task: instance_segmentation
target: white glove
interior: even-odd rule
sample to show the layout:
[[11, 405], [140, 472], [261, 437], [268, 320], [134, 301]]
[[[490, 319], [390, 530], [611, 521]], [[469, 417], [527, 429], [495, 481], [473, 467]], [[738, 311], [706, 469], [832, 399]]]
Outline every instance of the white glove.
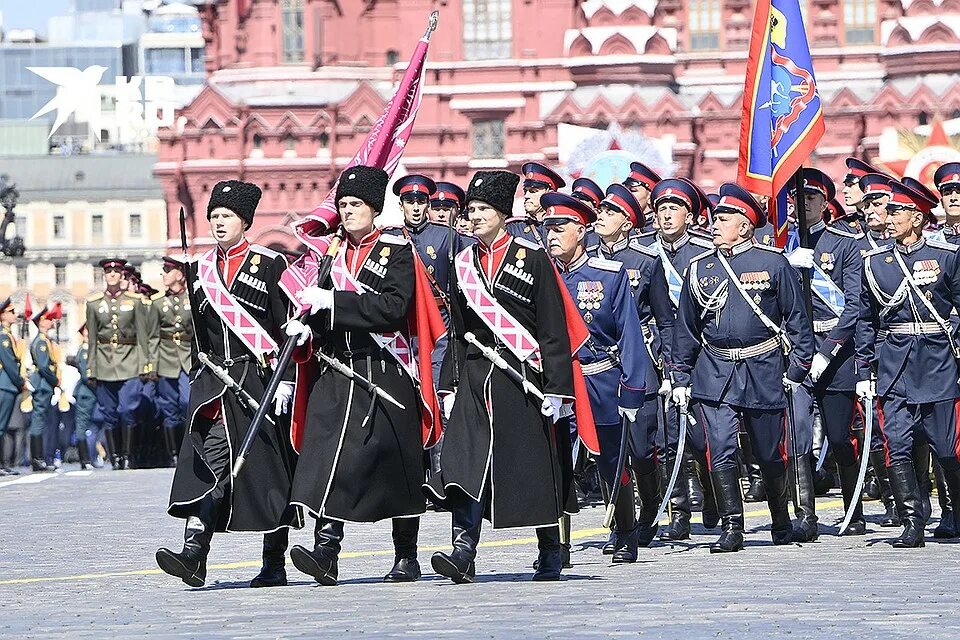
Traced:
[[817, 382], [830, 363], [829, 359], [820, 353], [816, 353], [813, 359], [810, 371], [810, 377], [813, 382]]
[[441, 399], [442, 407], [443, 414], [445, 419], [449, 420], [450, 416], [451, 416], [456, 397], [454, 393], [448, 393], [442, 395]]
[[863, 400], [872, 401], [876, 394], [875, 385], [872, 381], [866, 380], [868, 381], [859, 381], [856, 383], [855, 390], [857, 396]]
[[629, 422], [635, 423], [637, 418], [638, 409], [634, 408], [618, 407], [618, 412], [621, 418], [626, 418]]
[[554, 422], [559, 421], [563, 401], [561, 398], [554, 396], [547, 395], [545, 396], [541, 406], [541, 413], [545, 416], [549, 417]]
[[25, 380], [25, 385], [26, 391], [32, 394], [35, 390], [35, 389], [31, 382], [30, 382], [29, 379]]
[[292, 382], [280, 382], [273, 399], [274, 409], [274, 414], [279, 416], [285, 413], [288, 409], [293, 396], [294, 386]]
[[672, 388], [672, 401], [675, 406], [682, 411], [685, 410], [689, 402], [689, 388], [680, 386]]
[[671, 396], [673, 387], [670, 378], [664, 378], [657, 393], [665, 398], [669, 398]]
[[782, 382], [784, 389], [788, 392], [792, 392], [796, 390], [801, 384], [801, 383], [794, 381], [787, 376], [787, 374], [783, 374]]
[[296, 346], [303, 346], [312, 335], [312, 330], [306, 325], [298, 319], [290, 319], [285, 327], [285, 334], [289, 337], [297, 336]]
[[803, 268], [808, 269], [813, 267], [814, 261], [814, 253], [812, 249], [800, 247], [792, 252], [787, 256], [789, 263], [796, 268]]
[[59, 387], [55, 387], [51, 399], [51, 406], [57, 406], [59, 402], [61, 394], [61, 390]]
[[308, 314], [312, 315], [321, 310], [332, 309], [334, 300], [333, 291], [329, 289], [324, 289], [317, 287], [308, 287], [297, 293], [297, 298], [302, 305], [309, 306]]

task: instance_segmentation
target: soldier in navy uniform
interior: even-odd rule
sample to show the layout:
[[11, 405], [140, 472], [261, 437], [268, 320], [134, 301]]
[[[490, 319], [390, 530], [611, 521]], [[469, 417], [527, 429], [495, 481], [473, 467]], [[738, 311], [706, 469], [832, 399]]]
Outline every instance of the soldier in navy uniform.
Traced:
[[[663, 313], [669, 313], [674, 323], [683, 293], [683, 279], [693, 258], [712, 248], [712, 243], [688, 232], [696, 214], [704, 210], [701, 193], [692, 182], [681, 178], [669, 178], [659, 181], [653, 190], [652, 198], [658, 229], [650, 235], [654, 238], [647, 249], [657, 258], [667, 285], [669, 308]], [[658, 432], [658, 450], [662, 452], [661, 467], [664, 483], [668, 480], [677, 456], [681, 456], [681, 473], [670, 495], [671, 523], [660, 536], [663, 541], [675, 541], [689, 538], [692, 507], [691, 480], [698, 477], [697, 467], [703, 475], [700, 483], [705, 493], [703, 523], [707, 529], [716, 527], [718, 520], [706, 459], [706, 443], [703, 429], [687, 424], [686, 451], [678, 451], [681, 420], [677, 406], [666, 405], [666, 433]], [[668, 398], [671, 394], [671, 382], [669, 375], [663, 377], [660, 393]], [[670, 345], [664, 344], [665, 360], [671, 362]]]
[[754, 230], [766, 223], [764, 210], [745, 189], [728, 182], [720, 188], [721, 199], [714, 212], [714, 249], [692, 259], [685, 278], [672, 352], [673, 398], [678, 407], [685, 407], [692, 396], [694, 414], [706, 433], [710, 451], [709, 463], [724, 531], [710, 552], [735, 552], [743, 547], [743, 513], [736, 456], [739, 422], [743, 422], [762, 470], [772, 522], [772, 538], [775, 545], [789, 544], [794, 538], [787, 502], [787, 461], [785, 455], [785, 390], [800, 385], [808, 373], [813, 353], [813, 337], [803, 303], [798, 274], [780, 251], [753, 242]]
[[945, 215], [944, 228], [944, 239], [954, 244], [960, 244], [960, 162], [949, 162], [939, 167], [934, 175], [934, 183], [940, 193], [941, 205]]
[[461, 215], [464, 202], [465, 193], [462, 188], [452, 182], [438, 181], [435, 185], [435, 190], [430, 197], [430, 208], [429, 213], [431, 221], [445, 226], [449, 225], [451, 220], [456, 221]]
[[877, 174], [881, 173], [877, 168], [857, 158], [848, 157], [845, 162], [847, 170], [843, 180], [842, 194], [844, 206], [852, 210], [848, 217], [850, 224], [854, 224], [859, 227], [865, 217], [862, 206], [864, 193], [860, 184], [860, 178], [867, 174]]
[[264, 421], [239, 473], [234, 477], [235, 462], [254, 412], [249, 404], [197, 356], [203, 352], [252, 398], [263, 403], [265, 388], [273, 370], [288, 313], [288, 303], [278, 291], [280, 277], [288, 265], [284, 256], [263, 246], [249, 243], [244, 234], [251, 227], [262, 190], [254, 184], [229, 179], [214, 185], [206, 211], [216, 245], [191, 265], [187, 286], [191, 288], [195, 338], [190, 378], [191, 390], [185, 437], [179, 454], [167, 511], [171, 516], [185, 520], [183, 549], [178, 553], [163, 547], [156, 552], [157, 565], [165, 572], [196, 588], [204, 584], [207, 570], [206, 562], [214, 532], [257, 532], [263, 534], [262, 570], [250, 583], [251, 588], [286, 585], [285, 559], [289, 526], [303, 526], [300, 511], [289, 503], [295, 464], [288, 425], [283, 419], [292, 399], [294, 370], [289, 366], [273, 399], [270, 419]]
[[[10, 420], [22, 391], [26, 389], [26, 380], [22, 377], [20, 351], [17, 338], [13, 335], [12, 328], [17, 316], [13, 301], [9, 297], [0, 304], [0, 446], [2, 446]], [[4, 464], [0, 464], [0, 477], [10, 475], [20, 474]], [[5, 457], [0, 462], [5, 463]]]
[[577, 353], [583, 369], [600, 445], [598, 471], [612, 493], [614, 483], [622, 482], [614, 509], [614, 563], [636, 563], [641, 528], [657, 527], [650, 515], [645, 523], [636, 520], [629, 476], [624, 480], [624, 468], [618, 467], [623, 429], [628, 429], [632, 437], [626, 442], [637, 476], [637, 486], [653, 489], [640, 496], [647, 511], [654, 511], [657, 500], [655, 437], [657, 424], [655, 418], [644, 425], [638, 425], [638, 414], [642, 409], [646, 398], [647, 371], [651, 366], [645, 345], [637, 308], [623, 263], [590, 255], [585, 251], [586, 228], [595, 219], [595, 213], [586, 203], [564, 194], [548, 193], [541, 199], [546, 212], [544, 217], [550, 253], [558, 265], [562, 280], [575, 302], [590, 332], [590, 339]]
[[[460, 337], [471, 331], [479, 345], [496, 350], [509, 366], [543, 393], [543, 400], [537, 399], [518, 382], [488, 359], [476, 344], [459, 341], [457, 349], [448, 349], [442, 370], [440, 388], [448, 424], [441, 453], [441, 472], [432, 476], [425, 488], [432, 501], [452, 511], [453, 551], [433, 554], [433, 570], [457, 583], [474, 582], [476, 552], [484, 515], [490, 519], [495, 528], [536, 526], [539, 554], [534, 580], [559, 580], [563, 566], [558, 519], [577, 510], [572, 486], [572, 464], [569, 438], [562, 437], [561, 413], [574, 397], [575, 370], [571, 365], [571, 346], [562, 294], [554, 267], [541, 245], [509, 234], [505, 228], [519, 178], [505, 171], [479, 171], [472, 178], [465, 201], [479, 242], [457, 255], [456, 294], [451, 301], [452, 318]], [[453, 357], [460, 363], [460, 385], [452, 388]], [[581, 434], [593, 424], [578, 417]], [[484, 310], [504, 309], [508, 314], [489, 315]]]
[[630, 172], [622, 184], [631, 191], [640, 205], [644, 215], [637, 227], [639, 232], [646, 231], [652, 222], [653, 212], [650, 196], [655, 185], [662, 177], [646, 165], [640, 162], [631, 162], [630, 167]]
[[542, 228], [542, 217], [544, 212], [540, 200], [541, 196], [548, 192], [554, 192], [567, 185], [560, 175], [545, 165], [535, 162], [529, 162], [522, 165], [521, 170], [523, 177], [523, 199], [524, 215], [507, 219], [506, 230], [511, 236], [528, 240], [544, 247], [546, 246], [545, 232]]
[[[639, 315], [644, 343], [651, 364], [648, 368], [644, 385], [646, 392], [645, 401], [630, 429], [630, 449], [639, 453], [629, 457], [636, 477], [641, 508], [639, 520], [641, 524], [638, 546], [648, 546], [656, 532], [657, 523], [652, 522], [660, 496], [660, 483], [657, 475], [651, 473], [651, 466], [657, 470], [657, 460], [649, 461], [642, 455], [648, 435], [658, 438], [658, 413], [657, 392], [661, 389], [666, 351], [671, 343], [674, 314], [669, 299], [663, 268], [655, 251], [632, 238], [631, 234], [643, 217], [643, 211], [632, 192], [621, 184], [616, 183], [609, 186], [605, 197], [599, 206], [594, 228], [593, 244], [588, 240], [586, 251], [589, 255], [623, 263]], [[603, 554], [614, 554], [622, 546], [623, 538], [612, 533], [608, 541], [603, 547]]]
[[860, 248], [862, 235], [826, 222], [822, 213], [835, 195], [833, 183], [822, 171], [806, 167], [803, 171], [805, 209], [809, 226], [809, 241], [812, 248], [798, 248], [787, 257], [797, 269], [810, 269], [811, 277], [813, 320], [816, 353], [813, 358], [808, 380], [796, 390], [794, 397], [794, 418], [797, 430], [798, 450], [793, 456], [795, 470], [799, 470], [800, 492], [799, 518], [794, 527], [794, 539], [800, 542], [815, 540], [818, 535], [813, 474], [815, 463], [812, 456], [815, 408], [818, 413], [838, 469], [845, 508], [856, 505], [853, 517], [845, 535], [863, 535], [866, 529], [859, 495], [854, 495], [859, 472], [859, 457], [862, 451], [853, 428], [855, 411], [854, 333], [859, 314], [860, 286], [862, 267]]
[[96, 396], [90, 384], [88, 373], [89, 352], [87, 327], [85, 322], [78, 330], [82, 340], [79, 346], [76, 356], [76, 366], [80, 375], [73, 394], [76, 400], [74, 417], [75, 435], [82, 469], [92, 462], [93, 458], [89, 447], [88, 431], [99, 432], [93, 429], [93, 414], [96, 404]]
[[571, 196], [589, 205], [592, 210], [596, 212], [605, 195], [603, 190], [596, 182], [589, 178], [583, 177], [575, 179], [571, 186]]
[[858, 375], [857, 394], [869, 401], [876, 395], [884, 413], [881, 429], [890, 481], [904, 530], [892, 545], [899, 548], [923, 547], [925, 519], [913, 456], [914, 442], [923, 435], [939, 460], [950, 495], [960, 495], [960, 444], [957, 431], [956, 399], [960, 394], [957, 359], [960, 355], [949, 319], [951, 313], [960, 308], [960, 258], [957, 245], [923, 237], [922, 230], [932, 218], [933, 201], [904, 184], [891, 181], [887, 225], [895, 244], [870, 251], [865, 256], [861, 302], [861, 316], [856, 335]]

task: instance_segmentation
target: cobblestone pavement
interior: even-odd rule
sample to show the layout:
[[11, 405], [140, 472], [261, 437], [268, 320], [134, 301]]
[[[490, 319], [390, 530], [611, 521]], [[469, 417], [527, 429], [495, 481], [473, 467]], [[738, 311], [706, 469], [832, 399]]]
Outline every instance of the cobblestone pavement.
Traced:
[[[422, 524], [420, 561], [428, 572], [417, 584], [387, 585], [379, 581], [392, 562], [389, 524], [348, 526], [338, 588], [320, 587], [288, 565], [289, 587], [257, 590], [244, 588], [259, 566], [259, 537], [239, 534], [215, 536], [206, 587], [194, 590], [157, 570], [153, 558], [157, 546], [179, 547], [182, 524], [164, 513], [171, 476], [170, 470], [64, 472], [53, 476], [26, 476], [0, 483], [0, 603], [0, 638], [123, 638], [162, 637], [209, 638], [365, 637], [486, 638], [492, 637], [835, 638], [956, 638], [960, 632], [960, 549], [955, 542], [936, 542], [928, 535], [926, 549], [898, 551], [886, 544], [893, 531], [876, 526], [879, 503], [868, 503], [868, 535], [857, 538], [836, 538], [836, 524], [843, 515], [837, 494], [819, 500], [823, 534], [819, 542], [774, 549], [770, 543], [765, 505], [748, 505], [748, 548], [737, 554], [710, 556], [706, 547], [715, 537], [697, 525], [691, 542], [642, 550], [638, 564], [613, 566], [600, 552], [602, 510], [590, 508], [574, 518], [574, 564], [561, 583], [530, 583], [536, 546], [532, 531], [485, 531], [478, 559], [478, 584], [457, 586], [429, 572], [429, 554], [449, 543], [449, 515], [429, 512]], [[294, 532], [291, 543], [310, 544], [311, 532]]]

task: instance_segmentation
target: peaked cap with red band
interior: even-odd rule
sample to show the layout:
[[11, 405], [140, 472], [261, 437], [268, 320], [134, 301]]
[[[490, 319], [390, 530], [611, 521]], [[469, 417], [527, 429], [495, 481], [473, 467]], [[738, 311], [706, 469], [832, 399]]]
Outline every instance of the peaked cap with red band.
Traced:
[[866, 200], [882, 196], [891, 196], [891, 189], [890, 185], [893, 180], [888, 176], [881, 173], [869, 173], [860, 177], [858, 182], [863, 195], [863, 199]]
[[127, 266], [127, 261], [125, 259], [113, 258], [106, 258], [98, 261], [98, 266], [103, 269], [111, 268], [115, 268], [122, 269]]
[[31, 319], [36, 325], [41, 319], [45, 318], [51, 320], [60, 320], [62, 317], [62, 304], [59, 301], [52, 306], [46, 305], [35, 314]]
[[465, 193], [463, 189], [454, 183], [441, 181], [435, 183], [436, 189], [431, 196], [430, 202], [432, 206], [452, 206], [458, 209], [462, 209], [465, 203]]
[[554, 192], [547, 192], [540, 197], [540, 202], [545, 211], [542, 221], [545, 225], [554, 224], [560, 224], [571, 221], [586, 226], [593, 222], [596, 218], [596, 213], [590, 205], [581, 200], [565, 194]]
[[852, 184], [858, 181], [864, 175], [872, 173], [881, 173], [878, 169], [854, 157], [849, 157], [846, 159], [847, 173], [844, 178], [844, 184]]
[[677, 178], [665, 178], [657, 183], [652, 191], [651, 198], [655, 209], [663, 202], [674, 202], [686, 207], [690, 212], [699, 214], [702, 208], [701, 199], [696, 187], [688, 181]]
[[937, 169], [934, 175], [934, 182], [936, 186], [941, 192], [946, 187], [951, 186], [956, 187], [960, 186], [960, 162], [950, 162], [942, 165]]
[[622, 183], [628, 187], [634, 184], [640, 184], [652, 192], [654, 186], [662, 179], [657, 173], [642, 163], [633, 161], [630, 165], [630, 173], [627, 178]]
[[738, 213], [746, 217], [757, 228], [763, 227], [767, 222], [767, 215], [764, 209], [747, 190], [735, 183], [723, 183], [719, 190], [720, 200], [714, 208], [714, 216], [723, 213]]
[[589, 178], [580, 177], [576, 179], [572, 184], [572, 197], [589, 202], [594, 208], [598, 207], [605, 195], [602, 188], [594, 181]]
[[435, 182], [430, 178], [426, 176], [418, 174], [411, 174], [400, 178], [393, 184], [393, 194], [400, 196], [402, 201], [406, 195], [422, 195], [428, 198], [435, 192], [437, 187]]
[[641, 225], [644, 220], [643, 211], [638, 202], [635, 196], [624, 184], [614, 183], [609, 186], [606, 191], [606, 196], [600, 205], [608, 205], [620, 211], [629, 218], [634, 227]]
[[925, 216], [927, 223], [936, 223], [936, 218], [932, 211], [937, 203], [918, 191], [898, 181], [890, 181], [891, 198], [887, 205], [888, 211], [895, 211], [905, 209], [911, 209], [921, 211]]
[[524, 179], [523, 184], [523, 188], [545, 188], [555, 192], [566, 185], [565, 181], [556, 172], [542, 164], [535, 162], [529, 162], [522, 165], [521, 170]]
[[842, 204], [835, 198], [827, 202], [823, 215], [824, 220], [829, 223], [839, 220], [849, 215]]
[[[802, 169], [804, 192], [814, 192], [822, 194], [827, 201], [832, 200], [836, 195], [836, 188], [833, 180], [823, 172], [818, 169], [806, 167]], [[790, 193], [793, 193], [793, 188]]]
[[901, 181], [903, 184], [923, 195], [939, 205], [940, 195], [934, 192], [917, 179], [908, 176], [904, 176]]

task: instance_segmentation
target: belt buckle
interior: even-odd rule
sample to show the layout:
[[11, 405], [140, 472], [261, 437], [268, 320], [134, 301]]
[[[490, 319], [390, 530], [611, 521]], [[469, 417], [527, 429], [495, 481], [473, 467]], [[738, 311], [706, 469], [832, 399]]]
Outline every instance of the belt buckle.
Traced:
[[110, 341], [110, 345], [115, 348], [116, 348], [120, 345], [119, 336], [115, 333], [111, 335]]
[[742, 348], [731, 348], [729, 352], [732, 361], [739, 361], [743, 360], [742, 355]]
[[228, 368], [232, 366], [236, 362], [231, 358], [225, 358], [223, 361], [223, 366]]
[[181, 343], [181, 332], [175, 332], [172, 337], [172, 340], [178, 347]]

